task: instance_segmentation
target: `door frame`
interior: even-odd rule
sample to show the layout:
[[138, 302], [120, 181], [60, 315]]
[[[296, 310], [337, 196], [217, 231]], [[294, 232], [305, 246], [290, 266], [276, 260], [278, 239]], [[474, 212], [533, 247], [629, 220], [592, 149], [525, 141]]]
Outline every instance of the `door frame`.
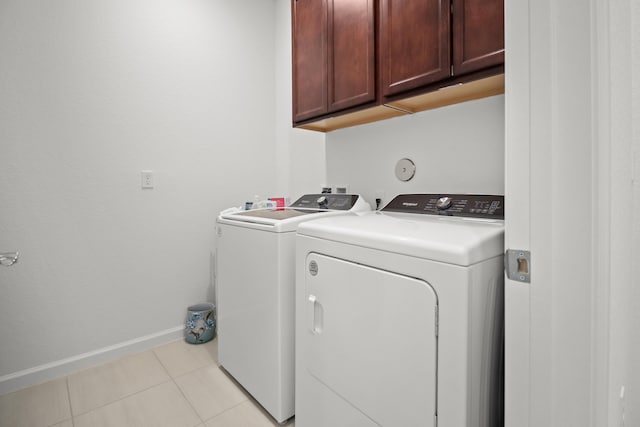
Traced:
[[625, 353], [631, 333], [625, 326], [631, 318], [630, 309], [623, 304], [631, 295], [632, 272], [624, 252], [635, 248], [627, 228], [635, 222], [631, 182], [633, 171], [629, 156], [633, 157], [630, 94], [632, 63], [625, 53], [630, 52], [631, 31], [630, 2], [599, 1], [505, 0], [506, 79], [506, 154], [505, 158], [506, 248], [531, 251], [531, 284], [505, 280], [506, 298], [505, 426], [593, 426], [618, 425], [625, 404], [621, 386], [628, 379], [631, 368]]

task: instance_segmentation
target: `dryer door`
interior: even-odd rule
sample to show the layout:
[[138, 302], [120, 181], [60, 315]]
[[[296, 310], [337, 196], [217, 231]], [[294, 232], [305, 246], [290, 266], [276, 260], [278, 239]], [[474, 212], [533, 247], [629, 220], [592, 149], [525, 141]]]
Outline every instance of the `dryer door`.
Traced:
[[297, 319], [308, 323], [303, 345], [308, 373], [342, 399], [380, 426], [431, 426], [435, 424], [437, 396], [437, 297], [432, 287], [424, 281], [326, 256], [312, 253], [306, 259], [306, 319]]

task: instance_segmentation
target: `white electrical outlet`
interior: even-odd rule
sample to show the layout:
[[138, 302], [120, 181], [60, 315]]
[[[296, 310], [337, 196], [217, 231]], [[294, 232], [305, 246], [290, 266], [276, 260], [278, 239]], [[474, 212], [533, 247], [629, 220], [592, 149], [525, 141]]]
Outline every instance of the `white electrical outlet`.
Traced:
[[339, 194], [345, 194], [349, 192], [349, 186], [346, 184], [335, 186], [334, 193]]
[[144, 170], [142, 171], [141, 172], [141, 187], [144, 189], [150, 189], [154, 188], [154, 180], [153, 171], [149, 170]]

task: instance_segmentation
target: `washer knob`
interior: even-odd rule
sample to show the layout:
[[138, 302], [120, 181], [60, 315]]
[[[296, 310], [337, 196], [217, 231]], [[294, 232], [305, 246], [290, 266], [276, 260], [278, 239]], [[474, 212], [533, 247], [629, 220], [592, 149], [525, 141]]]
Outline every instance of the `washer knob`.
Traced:
[[326, 208], [328, 204], [328, 198], [325, 196], [321, 196], [316, 201], [320, 208]]
[[436, 206], [438, 210], [445, 210], [451, 207], [452, 203], [452, 199], [449, 197], [440, 197], [436, 203]]

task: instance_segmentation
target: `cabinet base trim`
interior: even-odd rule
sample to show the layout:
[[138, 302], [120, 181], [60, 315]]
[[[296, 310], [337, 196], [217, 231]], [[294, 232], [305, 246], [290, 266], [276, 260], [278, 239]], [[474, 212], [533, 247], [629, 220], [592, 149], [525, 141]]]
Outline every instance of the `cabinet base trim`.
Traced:
[[314, 131], [326, 132], [383, 120], [464, 102], [502, 94], [505, 90], [505, 83], [504, 74], [500, 74], [464, 83], [458, 82], [431, 92], [361, 110], [300, 125], [295, 127]]

